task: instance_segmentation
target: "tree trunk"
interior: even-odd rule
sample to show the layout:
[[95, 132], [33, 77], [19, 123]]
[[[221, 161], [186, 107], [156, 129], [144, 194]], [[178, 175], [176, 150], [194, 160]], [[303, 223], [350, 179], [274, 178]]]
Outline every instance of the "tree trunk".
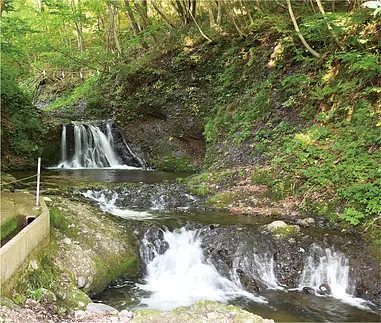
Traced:
[[133, 13], [130, 5], [129, 0], [124, 0], [125, 5], [127, 12], [127, 14], [129, 18], [132, 30], [133, 30], [135, 36], [137, 36], [139, 34], [140, 30], [135, 18], [134, 14]]
[[[234, 17], [230, 12], [228, 7], [227, 6], [225, 7], [226, 11], [225, 9], [226, 14], [229, 19], [234, 25], [240, 36], [240, 37], [244, 38], [245, 36], [243, 32], [242, 32], [238, 26]], [[225, 0], [223, 0], [226, 5], [227, 5], [227, 1]]]
[[195, 23], [199, 31], [203, 37], [207, 40], [209, 41], [207, 42], [212, 42], [212, 41], [209, 37], [205, 35], [198, 23], [195, 18], [192, 14], [193, 13], [189, 12], [191, 15], [191, 17]]
[[197, 0], [192, 0], [191, 5], [191, 13], [194, 18], [196, 18], [196, 12], [197, 4]]
[[222, 17], [222, 0], [216, 0], [217, 2], [217, 25], [219, 26], [221, 25]]
[[142, 24], [142, 29], [146, 29], [147, 28], [149, 24], [148, 21], [147, 4], [146, 0], [140, 0], [140, 3], [135, 3], [135, 6], [141, 18]]
[[321, 58], [320, 54], [318, 53], [313, 49], [312, 49], [306, 41], [301, 33], [296, 20], [292, 9], [291, 2], [290, 0], [287, 0], [288, 10], [296, 32], [297, 32], [299, 38], [305, 47], [311, 54], [317, 58]]
[[[75, 0], [72, 0], [71, 3], [71, 8], [73, 15], [73, 19], [76, 33], [78, 50], [82, 53], [84, 48], [83, 43], [83, 34], [81, 22], [76, 18], [77, 10]], [[77, 4], [79, 5], [79, 0]]]
[[173, 24], [172, 23], [168, 17], [157, 7], [154, 1], [155, 0], [151, 0], [151, 3], [156, 12], [159, 14], [170, 27], [175, 28], [175, 25]]
[[115, 47], [121, 56], [122, 54], [122, 49], [121, 49], [118, 37], [117, 31], [115, 25], [115, 9], [113, 9], [113, 5], [112, 5], [110, 0], [108, 0], [107, 3], [108, 10], [110, 21], [110, 27], [114, 42]]
[[212, 3], [213, 2], [209, 1], [208, 0], [207, 5], [209, 17], [210, 26], [212, 27], [216, 25], [216, 21], [215, 20], [213, 10]]

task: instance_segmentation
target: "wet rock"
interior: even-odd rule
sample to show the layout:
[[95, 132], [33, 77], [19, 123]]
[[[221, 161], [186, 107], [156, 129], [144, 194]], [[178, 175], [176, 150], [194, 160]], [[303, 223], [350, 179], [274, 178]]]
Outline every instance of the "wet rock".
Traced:
[[313, 218], [309, 217], [309, 218], [302, 219], [298, 219], [297, 222], [297, 224], [303, 227], [310, 227], [308, 226], [313, 225], [315, 224], [315, 220]]
[[324, 283], [320, 285], [319, 288], [320, 293], [324, 295], [330, 295], [332, 293], [331, 288], [327, 283]]
[[303, 293], [306, 294], [310, 294], [314, 295], [315, 294], [315, 290], [311, 287], [303, 287], [302, 290]]
[[[187, 192], [187, 187], [183, 184], [168, 182], [164, 181], [163, 183], [154, 184], [134, 183], [127, 183], [120, 186], [115, 186], [112, 190], [102, 189], [93, 189], [95, 194], [103, 194], [106, 200], [111, 200], [115, 195], [115, 193], [119, 195], [115, 205], [122, 208], [135, 209], [151, 209], [163, 212], [175, 211], [186, 212], [204, 208], [204, 199], [194, 197]], [[85, 190], [82, 191], [84, 194]]]
[[274, 274], [279, 285], [290, 287], [296, 287], [300, 278], [300, 273], [303, 269], [305, 254], [300, 252], [300, 247], [304, 250], [309, 248], [309, 244], [311, 244], [311, 239], [307, 237], [304, 239], [295, 238], [292, 243], [287, 239], [279, 239], [267, 231], [252, 227], [241, 230], [234, 226], [228, 227], [221, 226], [212, 230], [203, 231], [202, 236], [202, 248], [205, 250], [206, 256], [216, 267], [220, 274], [231, 279], [231, 275], [232, 269], [238, 275], [243, 285], [249, 290], [255, 291], [266, 288], [268, 284], [276, 284], [276, 282], [267, 282], [260, 279], [263, 275], [262, 270], [268, 271], [272, 263]]
[[[275, 235], [279, 237], [287, 237], [291, 235], [293, 235], [299, 232], [301, 228], [297, 225], [289, 225], [284, 222], [285, 221], [281, 221], [277, 220], [279, 221], [274, 221], [266, 226], [265, 227], [266, 229]], [[295, 240], [290, 240], [291, 243]]]

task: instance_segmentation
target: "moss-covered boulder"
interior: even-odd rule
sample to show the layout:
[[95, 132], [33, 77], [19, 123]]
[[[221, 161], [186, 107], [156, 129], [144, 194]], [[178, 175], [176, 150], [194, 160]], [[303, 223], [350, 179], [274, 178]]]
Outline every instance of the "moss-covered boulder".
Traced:
[[275, 235], [276, 237], [281, 238], [286, 238], [286, 237], [294, 235], [300, 231], [300, 227], [297, 225], [291, 225], [287, 224], [283, 221], [274, 221], [267, 225], [266, 224], [266, 229]]
[[121, 225], [118, 219], [103, 213], [94, 207], [59, 197], [53, 197], [50, 205], [54, 239], [57, 243], [57, 249], [55, 259], [55, 263], [66, 272], [68, 272], [79, 288], [87, 294], [92, 295], [102, 290], [113, 280], [121, 276], [127, 276], [134, 277], [138, 275], [139, 271], [138, 249], [132, 231], [125, 225]]
[[270, 323], [275, 321], [269, 319], [265, 319], [257, 315], [248, 312], [232, 305], [227, 306], [222, 304], [210, 301], [199, 301], [192, 305], [181, 307], [169, 312], [165, 312], [149, 310], [138, 311], [134, 313], [134, 318], [130, 321], [131, 323], [146, 322], [157, 322], [178, 323], [182, 322], [205, 323], [231, 322], [240, 323]]
[[[139, 273], [138, 250], [131, 229], [112, 216], [103, 213], [93, 206], [71, 201], [62, 197], [52, 196], [48, 205], [50, 210], [51, 224], [51, 244], [38, 253], [34, 254], [29, 261], [29, 265], [19, 280], [19, 285], [12, 295], [25, 295], [43, 302], [54, 302], [56, 312], [64, 314], [76, 309], [84, 309], [91, 300], [89, 296], [101, 291], [112, 281], [121, 276], [136, 277]], [[41, 288], [54, 293], [56, 300], [46, 299], [47, 292], [41, 293]]]

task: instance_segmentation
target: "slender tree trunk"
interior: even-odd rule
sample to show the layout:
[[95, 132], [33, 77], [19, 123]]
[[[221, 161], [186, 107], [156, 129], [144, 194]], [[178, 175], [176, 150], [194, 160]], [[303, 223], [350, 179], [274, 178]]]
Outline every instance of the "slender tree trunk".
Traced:
[[217, 2], [217, 25], [220, 26], [222, 21], [222, 0], [216, 0]]
[[191, 17], [195, 23], [199, 31], [203, 37], [207, 40], [209, 41], [207, 42], [212, 42], [212, 41], [209, 37], [205, 35], [198, 23], [193, 15], [191, 13]]
[[214, 26], [216, 25], [216, 21], [215, 20], [213, 10], [212, 3], [213, 2], [209, 1], [208, 0], [207, 5], [209, 17], [210, 26]]
[[82, 53], [83, 51], [83, 34], [81, 22], [77, 19], [76, 15], [77, 13], [77, 4], [80, 5], [79, 4], [79, 0], [76, 5], [75, 0], [72, 0], [71, 3], [71, 9], [74, 17], [73, 18], [76, 33], [78, 50]]
[[121, 56], [122, 54], [122, 50], [120, 46], [120, 45], [116, 28], [115, 23], [115, 8], [113, 8], [113, 5], [112, 5], [110, 0], [108, 0], [107, 3], [108, 10], [110, 21], [110, 27], [114, 42], [115, 47]]
[[[226, 7], [226, 11], [225, 9], [226, 14], [229, 19], [234, 25], [240, 36], [240, 37], [244, 38], [245, 36], [243, 32], [242, 32], [238, 26], [234, 17], [230, 12], [230, 8]], [[227, 1], [225, 0], [224, 0], [224, 4], [227, 5]]]
[[41, 0], [37, 0], [36, 4], [36, 8], [39, 13], [42, 9], [42, 5]]
[[325, 17], [325, 12], [321, 2], [320, 0], [316, 0], [319, 10], [323, 16], [326, 21], [327, 27], [330, 32], [332, 35], [334, 39], [336, 44], [343, 50], [345, 49], [344, 45], [340, 42], [337, 36], [332, 27], [328, 21], [326, 15]]
[[135, 36], [137, 36], [139, 34], [140, 30], [130, 5], [129, 0], [124, 0], [125, 5], [127, 12], [127, 14], [129, 18], [132, 30], [133, 30]]
[[197, 4], [197, 0], [192, 0], [191, 5], [191, 13], [194, 18], [196, 18], [196, 12]]
[[135, 7], [137, 10], [141, 18], [142, 24], [142, 29], [146, 29], [148, 26], [149, 25], [148, 20], [147, 6], [147, 2], [144, 0], [143, 1], [141, 0], [140, 3], [135, 3]]
[[254, 20], [251, 14], [251, 12], [249, 6], [244, 1], [240, 0], [241, 7], [245, 9], [244, 10], [246, 11], [248, 18], [249, 16], [250, 24], [253, 24]]
[[308, 43], [306, 41], [301, 33], [293, 12], [290, 0], [287, 0], [288, 10], [296, 32], [297, 32], [299, 38], [305, 47], [311, 54], [317, 58], [321, 58], [320, 54], [310, 47]]
[[170, 27], [175, 28], [175, 26], [170, 20], [157, 6], [154, 1], [155, 0], [151, 0], [151, 3], [156, 12], [159, 14]]

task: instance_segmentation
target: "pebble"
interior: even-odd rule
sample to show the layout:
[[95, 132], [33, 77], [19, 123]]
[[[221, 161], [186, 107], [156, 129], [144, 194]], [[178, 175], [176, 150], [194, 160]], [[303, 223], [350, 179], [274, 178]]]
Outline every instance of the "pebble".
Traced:
[[72, 243], [71, 239], [67, 238], [64, 238], [61, 242], [64, 244], [70, 245]]

